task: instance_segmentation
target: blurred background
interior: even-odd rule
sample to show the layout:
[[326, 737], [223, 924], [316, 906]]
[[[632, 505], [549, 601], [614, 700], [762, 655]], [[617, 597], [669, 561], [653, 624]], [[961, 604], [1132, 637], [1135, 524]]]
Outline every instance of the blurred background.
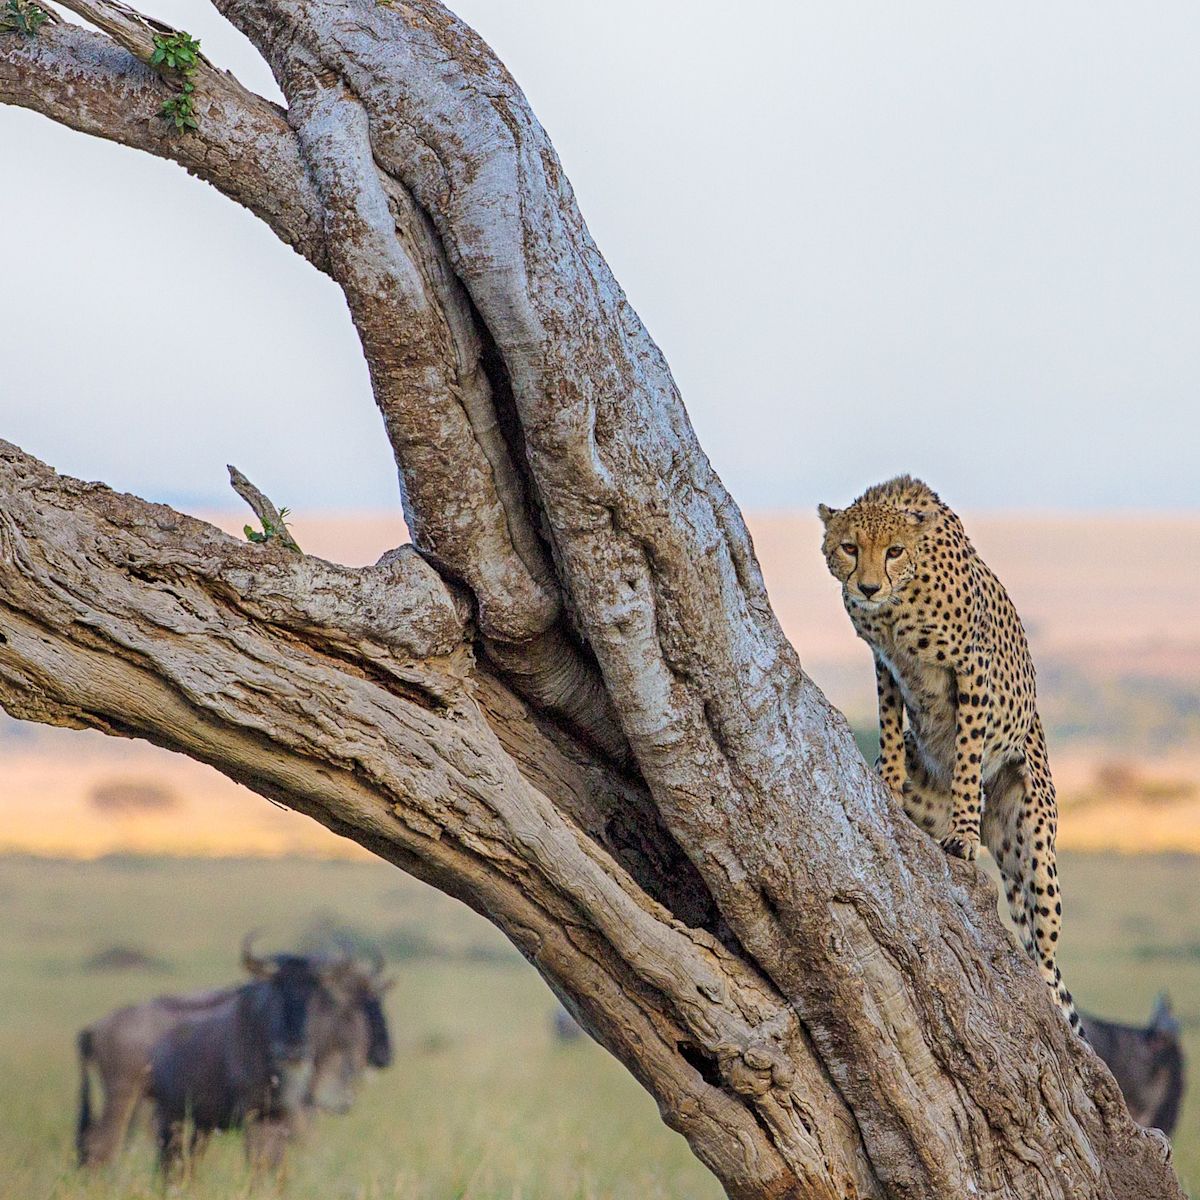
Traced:
[[[706, 451], [747, 514], [776, 608], [807, 669], [849, 717], [870, 755], [875, 712], [869, 653], [855, 640], [820, 556], [815, 503], [846, 504], [868, 484], [902, 470], [920, 474], [962, 513], [978, 549], [1008, 587], [1029, 630], [1062, 811], [1063, 969], [1083, 1008], [1120, 1021], [1145, 1022], [1157, 992], [1168, 989], [1193, 1059], [1200, 1050], [1200, 566], [1200, 420], [1198, 155], [1200, 9], [1172, 0], [1157, 5], [747, 4], [629, 0], [462, 0], [453, 6], [500, 51], [555, 141], [596, 239], [671, 363]], [[282, 811], [200, 766], [141, 745], [0, 720], [0, 1187], [0, 1195], [57, 1197], [150, 1195], [148, 1147], [89, 1183], [70, 1169], [75, 1030], [116, 1003], [236, 978], [236, 939], [258, 925], [277, 948], [339, 930], [379, 941], [400, 981], [387, 1000], [399, 1053], [347, 1117], [327, 1120], [295, 1163], [288, 1194], [357, 1197], [707, 1197], [718, 1192], [633, 1082], [591, 1044], [554, 1038], [550, 992], [485, 923], [298, 815]], [[64, 471], [176, 505], [238, 533], [244, 521], [224, 480], [231, 461], [295, 514], [294, 533], [307, 552], [358, 565], [405, 540], [393, 467], [341, 295], [247, 214], [170, 164], [70, 132], [29, 113], [0, 107], [0, 435]], [[266, 95], [279, 96], [252, 48], [200, 0], [155, 0], [148, 12], [201, 38], [205, 53]], [[1175, 1143], [1184, 1177], [1200, 1185], [1200, 1099], [1188, 1097]], [[243, 1195], [248, 1187], [235, 1150], [220, 1146], [206, 1183], [212, 1195]]]

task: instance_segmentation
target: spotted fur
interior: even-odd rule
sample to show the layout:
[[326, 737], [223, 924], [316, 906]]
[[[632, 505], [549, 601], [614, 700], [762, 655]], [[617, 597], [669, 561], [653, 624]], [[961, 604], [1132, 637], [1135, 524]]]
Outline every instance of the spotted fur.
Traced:
[[974, 861], [982, 839], [1000, 867], [1012, 916], [1020, 937], [1071, 1024], [1082, 1035], [1079, 1019], [1055, 961], [1061, 922], [1061, 899], [1055, 863], [1056, 802], [1036, 700], [1035, 676], [1023, 626], [1003, 586], [976, 553], [959, 519], [924, 482], [904, 475], [870, 488], [846, 510], [819, 509], [825, 528], [823, 548], [830, 571], [842, 584], [844, 603], [858, 636], [870, 645], [875, 658], [881, 746], [877, 769], [914, 821], [933, 836], [949, 854]]

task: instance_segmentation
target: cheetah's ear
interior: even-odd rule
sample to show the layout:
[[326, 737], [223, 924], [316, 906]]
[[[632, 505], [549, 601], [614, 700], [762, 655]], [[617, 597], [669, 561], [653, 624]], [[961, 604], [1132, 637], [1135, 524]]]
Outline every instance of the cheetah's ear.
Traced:
[[818, 505], [818, 514], [823, 523], [827, 526], [831, 520], [840, 510], [833, 509], [823, 503]]

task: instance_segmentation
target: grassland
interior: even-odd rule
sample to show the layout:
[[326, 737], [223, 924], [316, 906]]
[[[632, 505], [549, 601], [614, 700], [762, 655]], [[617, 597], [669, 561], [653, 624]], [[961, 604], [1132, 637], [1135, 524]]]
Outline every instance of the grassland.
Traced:
[[[151, 1182], [150, 1145], [140, 1139], [122, 1164], [96, 1179], [84, 1180], [70, 1165], [77, 1077], [72, 1035], [82, 1024], [120, 1002], [233, 978], [236, 941], [247, 928], [261, 926], [276, 945], [301, 943], [337, 928], [376, 938], [389, 952], [398, 981], [387, 1002], [398, 1049], [394, 1068], [372, 1075], [353, 1113], [324, 1119], [295, 1157], [283, 1194], [302, 1200], [717, 1200], [720, 1190], [677, 1137], [659, 1123], [654, 1105], [620, 1067], [590, 1042], [561, 1045], [550, 1034], [553, 998], [537, 976], [486, 923], [455, 903], [374, 862], [112, 859], [83, 863], [0, 857], [0, 1194], [21, 1200], [140, 1200], [159, 1195]], [[1184, 856], [1069, 855], [1062, 863], [1067, 925], [1061, 963], [1083, 1006], [1113, 1019], [1144, 1019], [1158, 990], [1168, 988], [1182, 1019], [1191, 1060], [1200, 1063], [1200, 861]], [[250, 1196], [235, 1139], [226, 1139], [205, 1159], [191, 1194], [205, 1200]], [[1186, 1102], [1175, 1151], [1184, 1177], [1200, 1185], [1200, 1098]], [[89, 959], [116, 944], [144, 950], [159, 966], [117, 973], [88, 968]]]
[[[152, 1183], [150, 1143], [141, 1139], [122, 1165], [89, 1183], [71, 1167], [72, 1126], [78, 1081], [72, 1041], [77, 1028], [121, 1002], [237, 977], [236, 944], [244, 930], [261, 925], [265, 944], [290, 945], [340, 926], [377, 938], [389, 951], [398, 982], [387, 998], [397, 1053], [394, 1067], [371, 1075], [352, 1113], [324, 1119], [293, 1161], [284, 1194], [298, 1200], [715, 1200], [722, 1192], [678, 1137], [662, 1126], [653, 1103], [623, 1069], [589, 1041], [557, 1044], [551, 1035], [552, 996], [535, 972], [487, 924], [459, 905], [381, 864], [303, 861], [105, 860], [89, 863], [0, 858], [0, 1195], [7, 1200], [138, 1200], [161, 1195]], [[211, 1200], [252, 1195], [235, 1139], [229, 1138], [206, 1157], [191, 1194]], [[87, 960], [116, 943], [142, 949], [170, 970], [106, 972], [86, 969]]]

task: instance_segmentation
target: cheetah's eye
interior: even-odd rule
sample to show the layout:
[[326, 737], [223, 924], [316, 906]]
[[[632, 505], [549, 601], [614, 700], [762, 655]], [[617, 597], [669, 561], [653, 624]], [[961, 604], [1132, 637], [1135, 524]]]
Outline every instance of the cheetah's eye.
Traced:
[[857, 555], [857, 546], [853, 543], [845, 542], [841, 544], [840, 549], [846, 554], [852, 557]]
[[903, 552], [904, 547], [899, 545], [892, 545], [886, 552], [886, 557], [889, 559], [897, 559]]

